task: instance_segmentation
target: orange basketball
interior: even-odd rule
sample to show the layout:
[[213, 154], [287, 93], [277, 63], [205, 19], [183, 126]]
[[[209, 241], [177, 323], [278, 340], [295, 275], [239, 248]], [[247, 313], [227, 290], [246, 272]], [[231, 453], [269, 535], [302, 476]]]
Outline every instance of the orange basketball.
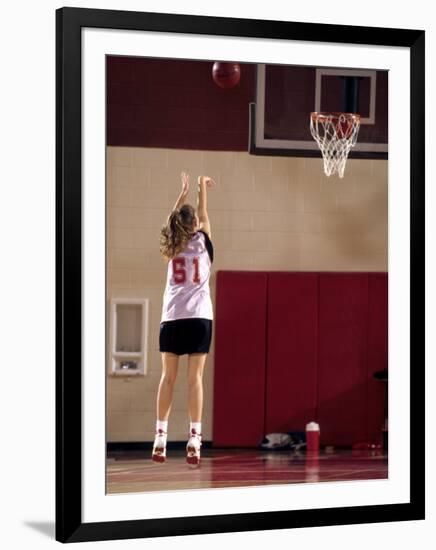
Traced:
[[240, 66], [238, 63], [220, 62], [215, 62], [212, 69], [212, 76], [214, 81], [219, 87], [224, 88], [231, 88], [238, 84], [240, 80]]

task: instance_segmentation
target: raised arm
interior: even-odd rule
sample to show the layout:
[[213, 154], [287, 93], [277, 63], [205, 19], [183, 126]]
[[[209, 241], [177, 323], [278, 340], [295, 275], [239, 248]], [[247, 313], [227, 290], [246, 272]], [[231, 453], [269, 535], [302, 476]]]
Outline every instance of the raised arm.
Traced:
[[213, 179], [207, 176], [199, 176], [198, 181], [198, 187], [197, 210], [198, 218], [202, 225], [202, 227], [210, 237], [211, 235], [210, 223], [207, 211], [207, 186], [211, 187], [216, 184]]
[[198, 181], [198, 190], [197, 211], [200, 221], [208, 218], [207, 209], [207, 195], [206, 188], [207, 186], [211, 187], [216, 184], [213, 179], [207, 176], [199, 176]]
[[189, 191], [189, 175], [182, 171], [181, 175], [182, 185], [182, 189], [176, 201], [172, 210], [173, 211], [181, 207], [184, 203]]

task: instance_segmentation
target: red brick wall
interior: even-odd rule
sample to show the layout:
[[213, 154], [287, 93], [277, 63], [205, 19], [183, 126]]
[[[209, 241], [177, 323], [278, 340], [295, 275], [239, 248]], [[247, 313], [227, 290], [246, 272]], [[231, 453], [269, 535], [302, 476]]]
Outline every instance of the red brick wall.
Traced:
[[255, 99], [255, 64], [241, 64], [241, 79], [238, 85], [230, 89], [219, 88], [212, 80], [213, 61], [194, 61], [138, 58], [107, 56], [107, 144], [113, 146], [125, 146], [244, 151], [248, 149], [249, 103]]

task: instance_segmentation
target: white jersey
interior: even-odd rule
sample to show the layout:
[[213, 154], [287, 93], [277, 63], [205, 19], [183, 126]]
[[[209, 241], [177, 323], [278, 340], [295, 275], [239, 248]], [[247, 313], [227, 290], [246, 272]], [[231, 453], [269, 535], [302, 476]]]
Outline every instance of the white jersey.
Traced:
[[213, 319], [213, 310], [209, 285], [210, 272], [213, 259], [213, 246], [207, 234], [199, 229], [188, 242], [184, 250], [174, 257], [168, 262], [167, 279], [163, 299], [161, 322], [172, 320], [188, 318], [200, 318]]

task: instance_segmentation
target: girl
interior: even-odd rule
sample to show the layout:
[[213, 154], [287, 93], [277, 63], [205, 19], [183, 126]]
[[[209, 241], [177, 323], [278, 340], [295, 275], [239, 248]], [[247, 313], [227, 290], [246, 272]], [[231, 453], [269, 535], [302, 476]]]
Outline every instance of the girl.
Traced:
[[159, 341], [159, 349], [162, 355], [162, 373], [157, 396], [157, 410], [156, 435], [151, 458], [156, 462], [164, 463], [166, 456], [166, 444], [168, 420], [172, 402], [173, 389], [177, 374], [179, 357], [188, 353], [188, 404], [190, 419], [190, 431], [187, 446], [187, 464], [198, 467], [200, 460], [201, 434], [201, 421], [203, 396], [202, 375], [212, 335], [213, 310], [209, 286], [209, 280], [213, 254], [210, 223], [207, 212], [206, 186], [211, 187], [216, 184], [209, 176], [198, 177], [198, 189], [197, 212], [191, 204], [184, 204], [189, 188], [189, 176], [182, 171], [182, 190], [166, 223], [161, 229], [160, 244], [160, 252], [168, 261], [166, 286], [164, 292]]

